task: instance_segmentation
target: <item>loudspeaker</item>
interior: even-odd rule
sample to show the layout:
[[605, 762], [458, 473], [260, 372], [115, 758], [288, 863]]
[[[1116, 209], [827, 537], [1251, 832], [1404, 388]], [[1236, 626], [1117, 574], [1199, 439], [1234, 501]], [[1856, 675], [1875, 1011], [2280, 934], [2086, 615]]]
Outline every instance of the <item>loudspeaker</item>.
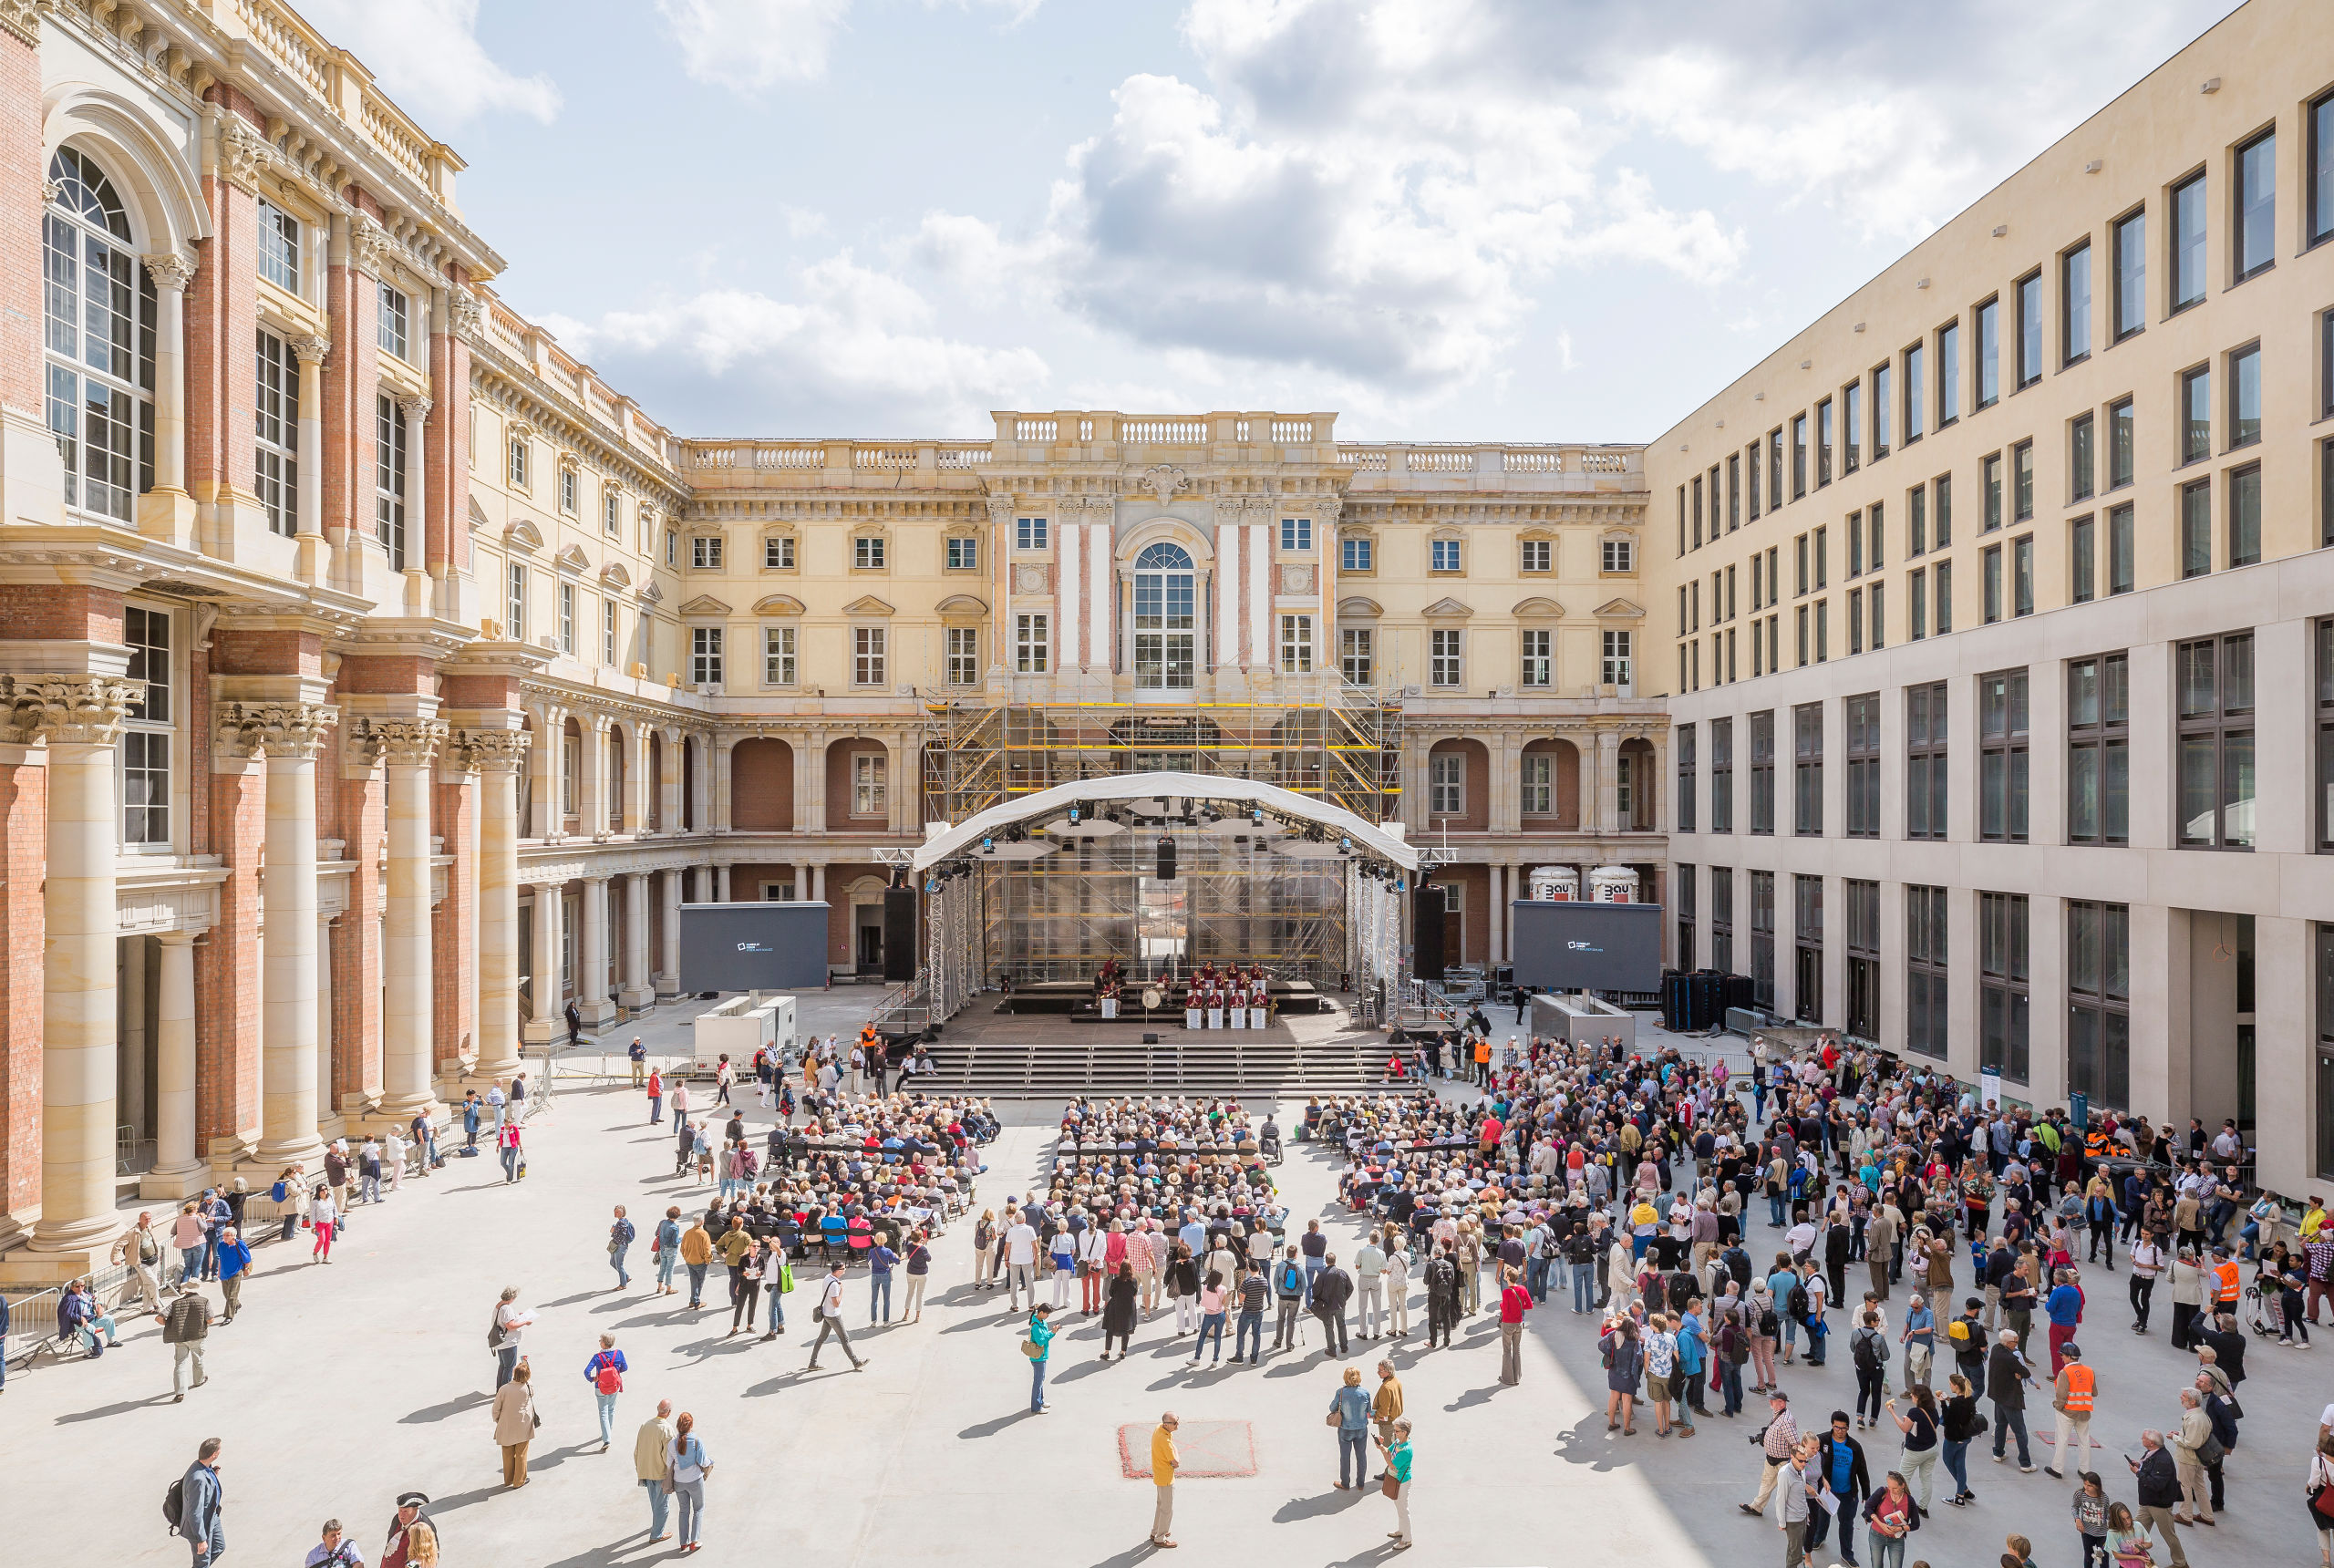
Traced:
[[1417, 889], [1413, 895], [1413, 974], [1418, 979], [1440, 983], [1444, 966], [1444, 893], [1440, 887], [1429, 886]]
[[1171, 835], [1162, 835], [1157, 842], [1157, 876], [1159, 880], [1174, 880], [1177, 874], [1175, 844]]
[[1148, 1045], [1156, 1045], [1160, 1043], [1160, 1037], [1158, 1034], [1146, 1031], [1141, 1037], [1141, 1043]]
[[886, 888], [883, 896], [883, 976], [886, 981], [906, 981], [914, 978], [918, 968], [915, 934], [917, 895], [912, 888]]

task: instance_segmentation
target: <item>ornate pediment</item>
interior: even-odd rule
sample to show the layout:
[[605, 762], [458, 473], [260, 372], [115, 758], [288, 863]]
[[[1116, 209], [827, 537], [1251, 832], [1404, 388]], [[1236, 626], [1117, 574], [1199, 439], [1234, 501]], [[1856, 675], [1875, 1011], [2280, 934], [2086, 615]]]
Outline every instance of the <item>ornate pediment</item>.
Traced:
[[603, 583], [616, 588], [626, 588], [632, 586], [632, 579], [627, 570], [618, 562], [612, 560], [601, 570], [600, 578]]
[[760, 599], [753, 607], [753, 613], [758, 615], [776, 617], [799, 617], [805, 614], [805, 607], [800, 600], [789, 595], [776, 594]]
[[858, 617], [889, 617], [895, 613], [892, 605], [873, 595], [864, 595], [843, 607], [843, 614]]
[[1646, 613], [1641, 607], [1624, 598], [1616, 598], [1600, 606], [1595, 613], [1599, 618], [1642, 618]]
[[491, 521], [473, 495], [468, 499], [467, 508], [469, 523], [473, 529], [483, 530], [491, 528]]
[[543, 546], [543, 540], [540, 531], [524, 517], [516, 517], [503, 529], [503, 539], [507, 547], [524, 552], [532, 552]]
[[1381, 607], [1376, 601], [1361, 596], [1355, 596], [1340, 600], [1336, 607], [1339, 619], [1376, 619], [1383, 614]]
[[652, 579], [641, 585], [635, 596], [642, 602], [651, 604], [662, 603], [665, 596], [659, 587]]
[[553, 558], [553, 564], [560, 569], [584, 573], [590, 571], [590, 559], [577, 545], [570, 544], [559, 552]]
[[1470, 606], [1451, 597], [1445, 597], [1428, 606], [1421, 614], [1425, 618], [1466, 618], [1472, 616], [1472, 611]]
[[988, 606], [983, 600], [969, 594], [958, 593], [945, 598], [935, 607], [938, 614], [945, 618], [963, 619], [982, 617], [987, 614]]
[[731, 607], [725, 603], [709, 595], [701, 594], [683, 603], [677, 613], [684, 616], [727, 616], [732, 613]]
[[1534, 596], [1520, 602], [1513, 606], [1511, 614], [1517, 618], [1555, 618], [1564, 615], [1563, 606], [1546, 596]]

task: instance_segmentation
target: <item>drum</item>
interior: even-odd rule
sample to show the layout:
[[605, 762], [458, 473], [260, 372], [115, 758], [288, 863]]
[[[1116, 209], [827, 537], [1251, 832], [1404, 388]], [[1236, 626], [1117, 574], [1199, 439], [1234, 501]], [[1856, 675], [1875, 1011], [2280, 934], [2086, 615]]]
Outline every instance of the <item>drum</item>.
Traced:
[[1162, 993], [1156, 987], [1146, 987], [1142, 992], [1141, 996], [1142, 1006], [1146, 1012], [1158, 1010], [1163, 999]]

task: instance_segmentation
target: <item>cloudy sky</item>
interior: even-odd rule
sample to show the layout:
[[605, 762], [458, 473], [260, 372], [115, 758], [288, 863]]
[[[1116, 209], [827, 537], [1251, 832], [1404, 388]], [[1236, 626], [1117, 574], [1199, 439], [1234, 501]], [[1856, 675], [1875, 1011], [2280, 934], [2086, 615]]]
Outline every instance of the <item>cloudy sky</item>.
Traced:
[[989, 408], [1338, 410], [1348, 438], [1646, 440], [2233, 7], [2223, 0], [304, 0], [303, 12], [364, 59], [407, 108], [470, 161], [460, 188], [466, 217], [508, 258], [502, 294], [678, 431], [701, 435], [985, 436]]

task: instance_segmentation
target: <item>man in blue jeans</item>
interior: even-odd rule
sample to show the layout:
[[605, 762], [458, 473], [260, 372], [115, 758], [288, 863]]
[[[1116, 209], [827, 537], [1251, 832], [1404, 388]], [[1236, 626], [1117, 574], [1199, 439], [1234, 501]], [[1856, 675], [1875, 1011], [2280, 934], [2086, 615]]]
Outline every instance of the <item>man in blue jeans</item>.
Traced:
[[1252, 1261], [1244, 1269], [1238, 1288], [1239, 1311], [1235, 1327], [1234, 1363], [1238, 1364], [1244, 1346], [1252, 1365], [1260, 1364], [1262, 1345], [1262, 1323], [1270, 1291], [1263, 1270]]
[[1308, 1311], [1312, 1306], [1315, 1282], [1326, 1267], [1327, 1237], [1320, 1232], [1318, 1220], [1308, 1220], [1306, 1232], [1299, 1240], [1305, 1274], [1305, 1303]]
[[870, 1323], [891, 1322], [891, 1304], [893, 1272], [900, 1258], [888, 1245], [879, 1240], [869, 1253], [871, 1295], [870, 1301]]
[[1344, 1373], [1344, 1383], [1333, 1398], [1330, 1413], [1337, 1418], [1339, 1455], [1339, 1478], [1337, 1490], [1351, 1490], [1368, 1480], [1367, 1440], [1371, 1405], [1369, 1395], [1359, 1387], [1361, 1374], [1358, 1367], [1348, 1367]]
[[2018, 1333], [2005, 1328], [1988, 1356], [1985, 1387], [1994, 1404], [1994, 1435], [1993, 1456], [1997, 1462], [2004, 1462], [2007, 1439], [2015, 1430], [2019, 1468], [2025, 1474], [2033, 1472], [2025, 1418], [2025, 1388], [2034, 1381], [2030, 1368], [2019, 1351]]

